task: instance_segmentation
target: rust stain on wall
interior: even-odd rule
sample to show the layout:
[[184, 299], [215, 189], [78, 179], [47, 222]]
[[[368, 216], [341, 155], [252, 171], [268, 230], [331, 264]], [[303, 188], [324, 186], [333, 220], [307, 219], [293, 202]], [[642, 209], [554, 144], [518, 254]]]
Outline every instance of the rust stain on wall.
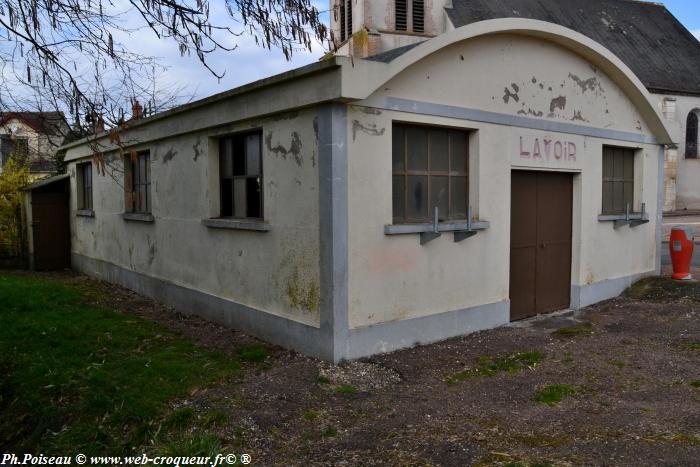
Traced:
[[370, 136], [380, 136], [384, 135], [386, 128], [378, 128], [376, 124], [367, 124], [365, 125], [357, 120], [353, 120], [353, 141], [355, 141], [358, 130]]
[[175, 149], [171, 147], [163, 156], [162, 161], [165, 164], [169, 163], [172, 160], [177, 156], [178, 152], [174, 150]]
[[596, 77], [592, 77], [588, 79], [584, 80], [576, 75], [569, 73], [569, 78], [575, 82], [581, 89], [582, 93], [586, 93], [588, 91], [594, 91], [597, 89], [602, 92], [602, 87], [599, 81]]
[[519, 102], [520, 98], [518, 94], [520, 90], [519, 86], [515, 83], [511, 83], [511, 86], [513, 90], [512, 92], [508, 87], [504, 88], [504, 93], [503, 97], [504, 103], [508, 104], [511, 98], [516, 102]]
[[566, 96], [558, 96], [560, 97], [553, 98], [550, 103], [550, 112], [554, 112], [557, 108], [558, 109], [564, 110], [566, 107], [567, 100]]
[[197, 159], [201, 156], [201, 145], [202, 141], [201, 136], [197, 138], [197, 142], [193, 145], [194, 156], [193, 159], [196, 163]]
[[291, 142], [289, 148], [287, 148], [280, 144], [273, 147], [272, 142], [272, 132], [267, 134], [265, 140], [267, 149], [277, 157], [281, 157], [286, 160], [289, 154], [300, 168], [303, 164], [303, 157], [301, 153], [303, 145], [299, 133], [295, 131], [291, 135]]

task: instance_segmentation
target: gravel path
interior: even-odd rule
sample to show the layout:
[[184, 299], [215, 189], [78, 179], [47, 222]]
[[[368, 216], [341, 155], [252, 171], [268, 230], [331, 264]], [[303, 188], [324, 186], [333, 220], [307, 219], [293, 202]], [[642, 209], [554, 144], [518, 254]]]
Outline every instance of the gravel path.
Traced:
[[[189, 399], [174, 402], [174, 406], [223, 411], [229, 415], [229, 425], [218, 430], [227, 452], [249, 452], [255, 465], [511, 465], [556, 465], [675, 466], [700, 464], [700, 334], [700, 287], [696, 284], [677, 285], [663, 280], [652, 280], [634, 288], [633, 298], [617, 298], [572, 314], [559, 315], [335, 367], [276, 347], [264, 363], [252, 364], [238, 381], [199, 391]], [[177, 313], [120, 288], [78, 276], [64, 274], [50, 276], [85, 288], [97, 302], [154, 319], [175, 328], [202, 345], [227, 353], [255, 341], [243, 334]]]

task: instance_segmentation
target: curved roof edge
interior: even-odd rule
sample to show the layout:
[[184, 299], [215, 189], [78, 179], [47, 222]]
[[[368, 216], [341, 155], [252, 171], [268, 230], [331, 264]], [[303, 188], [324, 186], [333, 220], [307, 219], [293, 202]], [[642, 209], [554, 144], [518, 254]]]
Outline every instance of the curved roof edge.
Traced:
[[669, 132], [649, 92], [640, 80], [624, 62], [601, 44], [573, 30], [552, 23], [536, 20], [513, 18], [482, 21], [457, 28], [422, 43], [406, 52], [389, 63], [383, 64], [373, 63], [378, 69], [366, 74], [366, 80], [361, 84], [352, 78], [343, 80], [344, 84], [348, 82], [353, 97], [363, 99], [368, 97], [383, 85], [413, 64], [430, 55], [458, 42], [494, 34], [515, 34], [541, 38], [559, 45], [583, 57], [609, 76], [625, 93], [641, 114], [659, 144], [674, 144]]

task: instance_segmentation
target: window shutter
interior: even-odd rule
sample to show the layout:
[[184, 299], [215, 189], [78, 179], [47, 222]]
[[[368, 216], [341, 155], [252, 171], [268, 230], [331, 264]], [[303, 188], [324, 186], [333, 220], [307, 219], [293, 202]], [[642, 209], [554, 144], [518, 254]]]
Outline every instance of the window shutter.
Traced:
[[353, 32], [353, 13], [352, 4], [353, 0], [347, 0], [347, 7], [346, 11], [347, 19], [347, 33], [348, 37], [352, 36]]
[[341, 0], [340, 9], [340, 36], [341, 42], [344, 42], [346, 38], [346, 13], [345, 0]]
[[413, 0], [412, 2], [413, 32], [417, 32], [422, 33], [425, 31], [425, 26], [424, 15], [425, 17], [424, 8], [424, 0]]
[[395, 29], [399, 31], [407, 31], [407, 15], [408, 11], [407, 4], [407, 0], [395, 0]]

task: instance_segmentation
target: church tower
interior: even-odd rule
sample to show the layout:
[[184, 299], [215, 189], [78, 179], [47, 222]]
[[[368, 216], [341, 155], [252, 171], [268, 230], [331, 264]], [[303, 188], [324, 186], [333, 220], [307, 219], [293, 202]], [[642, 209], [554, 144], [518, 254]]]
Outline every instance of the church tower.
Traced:
[[449, 23], [444, 9], [451, 7], [452, 0], [330, 0], [331, 29], [338, 55], [350, 55], [362, 58], [429, 39], [446, 31]]

